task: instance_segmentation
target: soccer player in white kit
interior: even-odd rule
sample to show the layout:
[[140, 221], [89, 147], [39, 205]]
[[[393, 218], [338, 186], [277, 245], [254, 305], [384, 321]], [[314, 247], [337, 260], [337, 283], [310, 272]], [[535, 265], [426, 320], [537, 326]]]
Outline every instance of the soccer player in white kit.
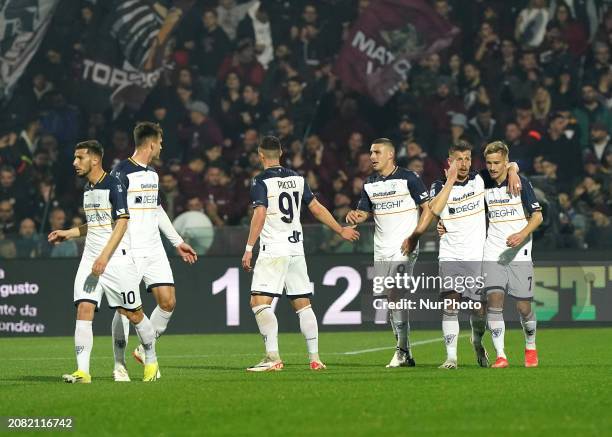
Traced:
[[73, 165], [78, 176], [86, 178], [88, 182], [85, 187], [83, 198], [83, 206], [86, 216], [86, 225], [66, 230], [52, 231], [48, 237], [48, 241], [53, 244], [86, 235], [86, 239], [84, 251], [75, 280], [74, 289], [74, 302], [77, 308], [75, 335], [75, 348], [77, 360], [77, 370], [71, 374], [63, 375], [64, 381], [70, 383], [90, 383], [90, 357], [93, 344], [92, 322], [101, 300], [103, 294], [105, 294], [109, 307], [124, 315], [133, 324], [145, 350], [144, 381], [153, 381], [157, 379], [158, 366], [155, 351], [155, 333], [151, 323], [142, 310], [140, 295], [138, 287], [140, 280], [130, 250], [130, 239], [126, 232], [130, 215], [127, 204], [126, 195], [119, 180], [107, 174], [101, 167], [103, 152], [102, 146], [94, 139], [76, 144]]
[[[197, 259], [196, 253], [191, 246], [184, 242], [173, 226], [162, 206], [159, 195], [159, 175], [150, 165], [153, 160], [159, 158], [162, 147], [162, 130], [157, 123], [139, 122], [134, 129], [135, 152], [132, 157], [117, 164], [111, 174], [119, 179], [127, 193], [127, 200], [131, 215], [130, 224], [128, 228], [133, 256], [140, 276], [144, 281], [147, 291], [154, 295], [157, 305], [150, 317], [157, 338], [164, 333], [174, 310], [176, 302], [173, 274], [160, 235], [160, 230], [168, 238], [184, 261], [193, 264]], [[115, 367], [113, 374], [116, 381], [130, 381], [125, 365], [125, 351], [130, 327], [119, 315], [115, 315], [112, 324], [112, 330]], [[133, 353], [134, 359], [143, 364], [145, 351], [141, 343]]]
[[[485, 169], [480, 172], [471, 171], [471, 161], [472, 147], [468, 142], [461, 141], [449, 148], [449, 168], [446, 173], [446, 178], [433, 182], [430, 194], [432, 199], [429, 203], [432, 213], [443, 221], [446, 232], [440, 237], [439, 256], [439, 275], [442, 280], [441, 297], [448, 305], [443, 308], [442, 321], [443, 338], [446, 346], [447, 358], [440, 368], [457, 369], [457, 345], [459, 333], [458, 309], [451, 304], [466, 299], [477, 303], [470, 315], [470, 322], [472, 329], [471, 341], [475, 351], [477, 362], [481, 367], [489, 367], [488, 355], [482, 343], [482, 338], [486, 329], [486, 300], [483, 293], [482, 261], [487, 229], [484, 197], [485, 193], [485, 185], [483, 177], [488, 178], [488, 173]], [[518, 173], [518, 166], [514, 163], [508, 163], [508, 177], [515, 194], [519, 194], [521, 185]], [[413, 236], [423, 234], [419, 228]]]
[[521, 175], [522, 189], [520, 199], [508, 193], [507, 186], [510, 182], [508, 178], [507, 164], [509, 151], [507, 145], [500, 141], [496, 141], [487, 145], [484, 152], [489, 177], [485, 179], [485, 199], [488, 211], [489, 224], [484, 249], [483, 273], [485, 274], [485, 291], [487, 295], [487, 318], [497, 356], [493, 368], [506, 368], [509, 364], [504, 349], [505, 324], [503, 317], [504, 293], [515, 298], [525, 337], [525, 367], [538, 367], [538, 358], [535, 341], [537, 321], [531, 303], [534, 294], [533, 287], [535, 281], [531, 256], [532, 248], [532, 233], [543, 222], [541, 208], [530, 182]]
[[[356, 209], [347, 214], [346, 221], [351, 224], [358, 224], [366, 221], [372, 213], [376, 224], [374, 239], [374, 268], [376, 277], [392, 277], [397, 273], [411, 275], [418, 255], [418, 246], [413, 253], [405, 254], [403, 248], [419, 222], [419, 206], [422, 211], [421, 220], [431, 220], [431, 213], [427, 205], [429, 198], [428, 191], [421, 179], [415, 172], [398, 167], [395, 163], [395, 147], [389, 139], [380, 138], [371, 143], [370, 156], [375, 173], [365, 181], [360, 200]], [[397, 340], [395, 353], [387, 367], [413, 367], [415, 364], [409, 344], [409, 332], [408, 309], [390, 309], [391, 325]], [[407, 290], [392, 288], [386, 291], [386, 301], [396, 303], [405, 298]]]
[[[280, 371], [284, 366], [279, 353], [278, 340], [278, 322], [271, 305], [274, 298], [282, 295], [284, 289], [298, 317], [301, 331], [306, 340], [311, 370], [322, 370], [326, 368], [319, 357], [318, 344], [318, 324], [311, 306], [312, 286], [308, 276], [303, 247], [303, 234], [300, 219], [301, 206], [305, 205], [317, 219], [348, 241], [356, 241], [360, 234], [352, 228], [339, 225], [329, 211], [317, 201], [304, 178], [292, 170], [282, 167], [279, 162], [282, 151], [280, 141], [275, 136], [265, 136], [261, 142], [257, 152], [265, 170], [254, 178], [251, 188], [251, 197], [254, 210], [242, 265], [247, 272], [253, 270], [250, 304], [265, 345], [266, 355], [262, 361], [246, 370], [253, 372]], [[259, 238], [260, 249], [254, 270], [251, 266], [253, 247]]]

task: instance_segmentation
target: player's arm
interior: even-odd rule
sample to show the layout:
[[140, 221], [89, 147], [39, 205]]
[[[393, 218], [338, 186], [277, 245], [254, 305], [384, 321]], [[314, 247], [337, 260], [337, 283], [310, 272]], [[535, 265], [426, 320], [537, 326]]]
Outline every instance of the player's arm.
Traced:
[[523, 206], [527, 211], [530, 216], [525, 227], [518, 232], [509, 236], [506, 242], [507, 246], [512, 247], [516, 247], [523, 243], [536, 228], [542, 223], [543, 219], [541, 208], [531, 184], [527, 179], [522, 178], [522, 185], [521, 198]]
[[[444, 209], [448, 201], [451, 192], [454, 185], [457, 180], [458, 172], [457, 165], [457, 161], [453, 160], [450, 164], [448, 170], [445, 170], [447, 180], [446, 181], [442, 188], [429, 203], [430, 210], [435, 216], [439, 216]], [[436, 189], [434, 184], [434, 187], [432, 187], [432, 191]], [[431, 195], [434, 195], [433, 191]]]
[[420, 205], [421, 213], [416, 227], [412, 234], [406, 237], [401, 246], [401, 250], [402, 254], [407, 255], [411, 253], [416, 248], [419, 239], [426, 230], [434, 217], [428, 204], [430, 199], [429, 194], [421, 178], [414, 172], [410, 172], [406, 182], [408, 186], [409, 192], [416, 205]]
[[508, 173], [508, 192], [513, 196], [520, 197], [522, 188], [522, 183], [519, 174], [520, 168], [516, 162], [509, 162], [506, 166]]
[[268, 202], [267, 195], [267, 187], [261, 179], [254, 178], [250, 190], [250, 195], [253, 209], [253, 215], [251, 220], [249, 234], [242, 260], [242, 266], [245, 271], [251, 271], [252, 250], [258, 239], [263, 229], [267, 213]]
[[362, 188], [360, 198], [356, 209], [349, 211], [345, 219], [348, 224], [355, 225], [365, 222], [369, 217], [372, 210], [372, 204], [368, 194], [364, 188]]
[[81, 237], [87, 235], [87, 224], [83, 224], [83, 225], [66, 230], [60, 230], [52, 231], [48, 236], [48, 242], [55, 245], [68, 240]]
[[192, 264], [197, 261], [197, 254], [193, 248], [189, 244], [185, 243], [182, 237], [178, 233], [174, 227], [167, 214], [161, 205], [158, 205], [158, 226], [160, 230], [177, 250], [177, 252], [185, 262]]
[[331, 213], [317, 200], [313, 199], [307, 206], [315, 218], [340, 236], [345, 240], [350, 241], [355, 241], [359, 239], [359, 233], [352, 227], [343, 227], [339, 225]]
[[92, 267], [92, 273], [97, 276], [101, 275], [104, 271], [108, 262], [121, 241], [127, 230], [129, 217], [122, 216], [115, 221], [111, 235], [109, 240], [100, 254], [95, 261]]
[[252, 269], [251, 263], [252, 257], [252, 251], [263, 229], [266, 217], [267, 210], [267, 206], [261, 205], [257, 205], [254, 210], [250, 225], [249, 235], [248, 237], [244, 254], [242, 258], [242, 265], [245, 271], [251, 271]]

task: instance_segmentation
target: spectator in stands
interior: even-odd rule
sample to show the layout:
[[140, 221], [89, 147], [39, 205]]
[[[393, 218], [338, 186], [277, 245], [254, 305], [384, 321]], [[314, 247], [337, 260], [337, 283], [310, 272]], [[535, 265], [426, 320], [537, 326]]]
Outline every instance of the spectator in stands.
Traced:
[[217, 78], [222, 83], [230, 72], [235, 72], [243, 83], [249, 83], [259, 87], [264, 80], [265, 72], [264, 68], [255, 57], [255, 50], [251, 39], [246, 38], [239, 41], [236, 46], [236, 50], [225, 58], [218, 71]]
[[17, 254], [16, 246], [12, 240], [5, 238], [0, 230], [0, 259], [12, 259], [16, 258]]
[[204, 171], [206, 167], [206, 163], [201, 155], [197, 154], [193, 154], [188, 160], [187, 164], [181, 168], [180, 172], [178, 172], [177, 176], [179, 188], [182, 194], [188, 198], [196, 197], [202, 195], [203, 191], [203, 187], [202, 182], [204, 178]]
[[289, 79], [287, 83], [287, 99], [283, 105], [287, 109], [287, 114], [293, 121], [295, 125], [295, 131], [298, 136], [303, 135], [305, 130], [311, 122], [313, 114], [312, 105], [305, 97], [303, 93], [304, 85], [301, 78], [298, 75]]
[[594, 158], [595, 162], [599, 162], [601, 165], [605, 164], [606, 156], [612, 149], [612, 142], [611, 142], [608, 128], [604, 123], [596, 122], [591, 125], [590, 134], [590, 138], [591, 140], [588, 146], [584, 151], [585, 160], [589, 157]]
[[419, 158], [420, 162], [413, 165], [419, 166], [420, 170], [419, 175], [421, 175], [426, 186], [429, 187], [437, 179], [439, 179], [442, 169], [439, 163], [434, 159], [428, 156], [419, 143], [412, 141], [407, 144], [404, 148], [398, 151], [397, 155], [397, 165], [408, 168], [409, 164], [413, 161], [413, 158]]
[[22, 258], [34, 258], [38, 256], [38, 251], [40, 243], [40, 239], [33, 220], [29, 218], [24, 218], [20, 224], [18, 238], [15, 239], [16, 253], [17, 257]]
[[162, 206], [169, 216], [170, 220], [174, 220], [174, 218], [183, 212], [185, 201], [183, 196], [179, 190], [176, 176], [171, 173], [167, 173], [160, 176], [160, 182], [159, 186], [160, 190], [160, 198]]
[[609, 248], [612, 244], [612, 222], [607, 212], [603, 212], [598, 210], [594, 210], [591, 215], [593, 224], [590, 228], [586, 238], [589, 248], [598, 249]]
[[234, 220], [238, 220], [244, 212], [246, 205], [241, 205], [236, 203], [236, 193], [234, 193], [230, 185], [230, 180], [223, 168], [215, 166], [210, 166], [205, 173], [204, 184], [203, 201], [205, 205], [206, 214], [210, 218], [214, 225], [219, 227], [227, 225], [234, 224]]
[[535, 156], [536, 150], [532, 140], [525, 142], [520, 129], [516, 122], [510, 122], [506, 124], [504, 142], [508, 145], [511, 159], [519, 165], [521, 172], [530, 173], [532, 169], [534, 154]]
[[[127, 131], [122, 128], [115, 128], [111, 137], [111, 144], [107, 148], [104, 155], [105, 167], [107, 169], [112, 169], [120, 162], [132, 156], [133, 152], [133, 147], [131, 146], [130, 137]], [[165, 140], [164, 145], [165, 147]]]
[[8, 200], [2, 200], [0, 203], [0, 232], [5, 236], [11, 236], [17, 233], [17, 225], [15, 220], [15, 216], [13, 204]]
[[41, 130], [41, 123], [38, 115], [32, 115], [27, 121], [25, 127], [20, 134], [16, 144], [15, 143], [16, 152], [21, 159], [29, 163], [30, 164], [34, 153], [37, 149]]
[[209, 107], [206, 103], [199, 101], [195, 101], [188, 106], [190, 121], [181, 134], [184, 145], [184, 154], [191, 155], [195, 153], [202, 153], [208, 145], [223, 144], [223, 135], [216, 121], [209, 117]]
[[259, 1], [257, 0], [250, 0], [245, 3], [237, 4], [237, 0], [219, 0], [216, 10], [219, 23], [222, 28], [231, 40], [235, 39], [239, 24], [243, 19], [251, 7]]
[[476, 108], [476, 113], [475, 117], [471, 118], [468, 123], [468, 134], [470, 138], [472, 138], [476, 146], [479, 147], [490, 142], [495, 138], [500, 136], [498, 124], [496, 120], [492, 116], [492, 111], [489, 105], [482, 105], [478, 104]]
[[[78, 257], [78, 248], [76, 242], [73, 240], [66, 240], [54, 246], [49, 245], [46, 241], [43, 244], [42, 253], [53, 258], [70, 257]], [[61, 230], [67, 228], [67, 216], [65, 211], [59, 207], [55, 207], [50, 211], [48, 220], [50, 232], [57, 230]]]
[[282, 116], [277, 120], [276, 125], [276, 131], [279, 139], [282, 145], [284, 150], [291, 149], [293, 144], [300, 141], [296, 134], [294, 124], [290, 118], [286, 116]]
[[246, 84], [243, 89], [241, 102], [239, 104], [238, 110], [240, 117], [241, 126], [240, 130], [252, 129], [259, 130], [267, 118], [269, 111], [267, 104], [262, 99], [258, 88], [250, 84]]
[[612, 116], [609, 110], [602, 104], [598, 101], [596, 89], [593, 84], [587, 83], [582, 86], [582, 105], [574, 109], [573, 114], [576, 119], [580, 129], [580, 143], [584, 149], [588, 146], [589, 140], [590, 125], [594, 122], [598, 121], [604, 124], [608, 133], [612, 128]]
[[562, 114], [556, 113], [549, 121], [547, 133], [542, 138], [540, 149], [540, 153], [547, 157], [559, 166], [559, 172], [567, 183], [572, 183], [576, 177], [580, 175], [581, 169], [577, 164], [582, 161], [581, 148], [575, 138], [568, 138], [565, 131], [568, 121]]
[[9, 201], [13, 206], [18, 217], [23, 217], [27, 214], [29, 207], [29, 196], [26, 187], [22, 184], [17, 183], [16, 178], [16, 172], [13, 167], [5, 165], [5, 166], [0, 167], [0, 201]]
[[248, 39], [254, 42], [255, 46], [255, 51], [258, 62], [262, 65], [265, 70], [273, 59], [274, 54], [273, 41], [277, 39], [273, 36], [272, 23], [270, 22], [269, 11], [267, 3], [259, 1], [253, 4], [249, 9], [246, 15], [241, 21], [238, 26], [237, 33], [237, 40]]
[[198, 69], [200, 75], [209, 78], [215, 78], [218, 70], [226, 55], [230, 51], [231, 47], [230, 39], [222, 26], [219, 25], [218, 12], [213, 9], [206, 9], [202, 16], [200, 31], [196, 33], [197, 37], [193, 54], [194, 62]]
[[583, 248], [585, 235], [587, 227], [587, 222], [586, 217], [575, 209], [571, 202], [570, 196], [564, 192], [558, 193], [559, 213], [559, 222], [560, 226], [559, 231], [561, 238], [560, 247], [579, 248]]

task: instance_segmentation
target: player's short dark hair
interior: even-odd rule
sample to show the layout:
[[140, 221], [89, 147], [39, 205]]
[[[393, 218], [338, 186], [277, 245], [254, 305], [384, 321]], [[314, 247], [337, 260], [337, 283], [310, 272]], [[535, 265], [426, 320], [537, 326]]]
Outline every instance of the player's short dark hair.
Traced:
[[75, 147], [75, 151], [81, 149], [86, 149], [89, 154], [93, 154], [98, 156], [102, 158], [104, 154], [104, 149], [102, 145], [96, 140], [88, 140], [81, 142], [77, 143]]
[[390, 139], [382, 137], [380, 138], [378, 138], [372, 141], [372, 144], [382, 144], [390, 147], [394, 149], [395, 151], [395, 147], [393, 143]]
[[269, 135], [270, 136], [264, 136], [261, 140], [260, 145], [259, 143], [259, 148], [266, 151], [280, 151], [281, 149], [281, 145], [280, 141], [277, 137]]
[[156, 139], [163, 135], [163, 131], [159, 124], [151, 122], [139, 122], [134, 129], [133, 134], [134, 140], [136, 147], [143, 145], [147, 140], [152, 139]]
[[459, 152], [470, 151], [470, 153], [473, 149], [473, 146], [468, 142], [464, 140], [459, 140], [457, 143], [453, 144], [449, 147], [448, 152], [449, 156], [453, 154], [454, 152], [459, 151]]

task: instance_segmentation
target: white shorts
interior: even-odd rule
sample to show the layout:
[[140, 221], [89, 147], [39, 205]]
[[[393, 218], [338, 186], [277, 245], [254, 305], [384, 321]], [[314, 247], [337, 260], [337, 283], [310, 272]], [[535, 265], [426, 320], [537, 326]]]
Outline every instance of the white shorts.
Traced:
[[289, 256], [266, 258], [258, 258], [255, 264], [251, 288], [252, 293], [261, 295], [272, 296], [281, 296], [284, 290], [289, 298], [309, 297], [313, 295], [313, 287], [308, 276], [306, 263], [303, 255]]
[[534, 294], [534, 271], [532, 261], [515, 261], [505, 265], [495, 262], [489, 261], [483, 263], [483, 273], [485, 276], [485, 287], [484, 289], [487, 294], [502, 291], [517, 299], [524, 300], [533, 300]]
[[449, 292], [455, 292], [460, 294], [465, 298], [478, 302], [486, 300], [481, 284], [483, 276], [482, 271], [483, 265], [482, 261], [443, 260], [439, 261], [439, 275], [441, 279], [441, 287], [440, 292], [442, 295]]
[[121, 308], [131, 311], [138, 310], [141, 306], [141, 301], [139, 288], [140, 280], [133, 258], [128, 255], [114, 255], [107, 265], [103, 274], [98, 277], [92, 274], [91, 270], [95, 260], [87, 258], [82, 258], [75, 278], [74, 289], [74, 300], [75, 306], [84, 301], [94, 303], [97, 311], [104, 293], [109, 307], [114, 309]]
[[167, 255], [164, 250], [156, 250], [152, 255], [144, 257], [134, 257], [138, 271], [139, 276], [144, 280], [147, 292], [151, 292], [151, 289], [160, 286], [174, 286], [174, 281], [172, 272]]
[[[384, 278], [391, 277], [395, 278], [397, 274], [401, 275], [403, 277], [404, 275], [413, 276], [414, 267], [418, 257], [418, 249], [407, 256], [404, 255], [399, 252], [390, 257], [375, 259], [374, 264], [374, 280], [384, 282], [384, 279], [375, 279], [378, 278]], [[374, 295], [379, 296], [386, 296], [388, 292], [391, 288], [385, 288], [383, 291], [379, 291], [374, 287]], [[410, 290], [405, 289], [404, 292], [409, 292]]]

